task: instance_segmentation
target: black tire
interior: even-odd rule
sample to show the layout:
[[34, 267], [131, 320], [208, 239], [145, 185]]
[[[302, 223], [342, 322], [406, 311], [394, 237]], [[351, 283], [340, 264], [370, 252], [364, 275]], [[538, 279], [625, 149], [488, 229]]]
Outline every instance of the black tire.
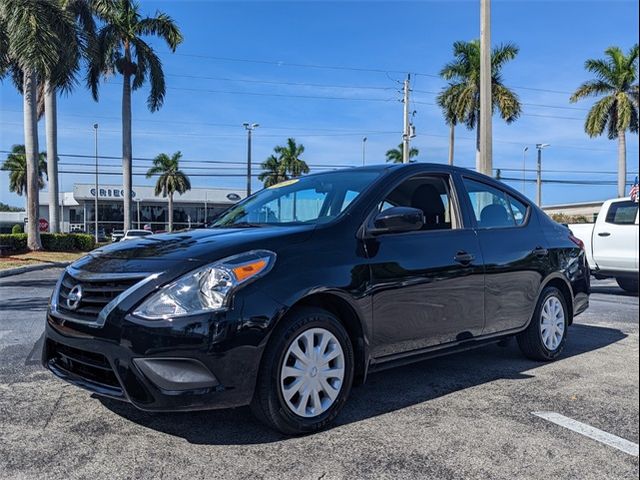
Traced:
[[617, 277], [616, 280], [618, 284], [621, 288], [627, 292], [632, 293], [638, 293], [639, 285], [638, 278], [621, 277]]
[[[354, 372], [354, 356], [352, 344], [344, 327], [334, 315], [322, 309], [306, 307], [295, 310], [288, 315], [273, 333], [263, 357], [251, 408], [255, 416], [270, 427], [288, 435], [301, 435], [315, 432], [324, 428], [334, 420], [346, 402], [352, 387]], [[280, 371], [286, 352], [293, 341], [303, 332], [312, 328], [323, 328], [333, 334], [339, 342], [344, 354], [344, 376], [339, 393], [334, 402], [326, 411], [315, 417], [305, 417], [295, 414], [287, 405], [280, 388]]]
[[[516, 337], [520, 349], [525, 356], [533, 360], [542, 361], [550, 361], [556, 359], [561, 353], [566, 342], [568, 327], [570, 320], [569, 316], [570, 314], [563, 294], [556, 287], [546, 287], [542, 292], [539, 298], [531, 321], [527, 329]], [[559, 300], [563, 310], [564, 316], [564, 330], [562, 338], [557, 347], [553, 350], [548, 349], [543, 342], [541, 327], [543, 307], [547, 301], [552, 296]]]

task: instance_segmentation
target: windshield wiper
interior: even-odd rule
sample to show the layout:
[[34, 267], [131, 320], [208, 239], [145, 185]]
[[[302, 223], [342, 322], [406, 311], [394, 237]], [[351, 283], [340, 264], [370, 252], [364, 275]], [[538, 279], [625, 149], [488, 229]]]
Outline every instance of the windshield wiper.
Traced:
[[239, 223], [234, 223], [222, 226], [224, 227], [229, 228], [259, 228], [265, 225], [247, 222], [237, 222]]

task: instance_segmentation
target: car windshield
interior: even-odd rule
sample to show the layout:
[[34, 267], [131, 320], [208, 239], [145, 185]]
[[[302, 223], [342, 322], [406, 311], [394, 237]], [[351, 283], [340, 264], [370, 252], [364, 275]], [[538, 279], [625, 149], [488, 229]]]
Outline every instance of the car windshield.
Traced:
[[240, 227], [247, 226], [313, 224], [328, 222], [340, 215], [358, 196], [366, 188], [379, 176], [379, 171], [372, 170], [338, 171], [288, 180], [264, 189], [230, 209], [213, 223], [211, 227]]
[[126, 235], [129, 236], [145, 236], [153, 234], [151, 233], [153, 232], [143, 231], [128, 231]]

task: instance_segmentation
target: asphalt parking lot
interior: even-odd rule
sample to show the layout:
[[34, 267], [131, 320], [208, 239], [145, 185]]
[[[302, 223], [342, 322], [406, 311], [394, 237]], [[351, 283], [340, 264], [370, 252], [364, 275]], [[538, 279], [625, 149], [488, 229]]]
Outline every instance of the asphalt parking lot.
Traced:
[[[574, 478], [579, 479], [638, 478], [639, 396], [638, 297], [624, 294], [612, 281], [595, 281], [590, 310], [575, 319], [563, 357], [553, 364], [542, 364], [523, 359], [513, 341], [505, 347], [491, 346], [372, 375], [365, 386], [356, 388], [334, 428], [308, 437], [286, 438], [267, 429], [255, 421], [247, 408], [219, 411], [173, 414], [146, 414], [122, 403], [104, 400], [54, 378], [39, 365], [39, 349], [47, 301], [60, 270], [53, 269], [0, 279], [0, 478], [136, 478], [323, 478]], [[532, 414], [540, 411], [560, 414], [636, 444], [635, 456]]]

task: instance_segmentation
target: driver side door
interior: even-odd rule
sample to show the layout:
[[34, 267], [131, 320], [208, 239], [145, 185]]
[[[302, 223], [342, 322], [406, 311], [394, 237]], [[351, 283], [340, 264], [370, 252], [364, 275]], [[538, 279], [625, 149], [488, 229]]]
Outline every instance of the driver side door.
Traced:
[[366, 248], [370, 259], [373, 324], [372, 352], [374, 357], [384, 357], [469, 339], [482, 333], [484, 325], [484, 281], [483, 258], [475, 232], [463, 224], [457, 201], [453, 180], [448, 174], [418, 174], [405, 179], [384, 197], [379, 204], [380, 210], [394, 205], [423, 209], [426, 221], [423, 230], [402, 233], [382, 234], [366, 241]]

